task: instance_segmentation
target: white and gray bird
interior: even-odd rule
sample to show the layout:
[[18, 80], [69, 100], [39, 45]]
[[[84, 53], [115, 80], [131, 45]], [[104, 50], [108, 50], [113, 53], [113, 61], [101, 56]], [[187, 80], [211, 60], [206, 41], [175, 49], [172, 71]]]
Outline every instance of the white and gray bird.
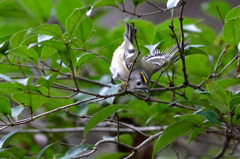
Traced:
[[[172, 59], [177, 59], [176, 54], [179, 50], [177, 44], [173, 46], [161, 51], [156, 48], [160, 42], [150, 47], [146, 46], [149, 50], [150, 54], [142, 59], [137, 58], [135, 64], [134, 61], [138, 54], [136, 50], [133, 45], [133, 41], [134, 41], [137, 30], [127, 23], [126, 22], [126, 26], [124, 36], [124, 42], [114, 51], [111, 64], [110, 70], [112, 74], [113, 79], [120, 79], [123, 83], [123, 87], [129, 91], [134, 92], [149, 92], [148, 89], [150, 79], [152, 75], [158, 71], [164, 66]], [[190, 38], [184, 44], [184, 48], [190, 44]], [[133, 66], [128, 83], [127, 82], [130, 71], [132, 66]], [[181, 48], [181, 43], [180, 46]]]

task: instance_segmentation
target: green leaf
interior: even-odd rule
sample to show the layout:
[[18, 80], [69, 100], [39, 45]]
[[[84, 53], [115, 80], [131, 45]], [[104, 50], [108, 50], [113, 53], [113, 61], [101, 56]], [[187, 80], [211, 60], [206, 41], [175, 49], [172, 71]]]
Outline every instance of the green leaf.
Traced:
[[91, 33], [93, 29], [93, 23], [92, 19], [91, 19], [87, 17], [85, 17], [80, 24], [78, 28], [77, 28], [75, 32], [75, 36], [76, 36], [80, 39], [82, 43], [86, 43], [89, 38]]
[[0, 113], [1, 113], [6, 116], [9, 115], [11, 116], [10, 102], [8, 98], [3, 96], [0, 96]]
[[238, 104], [236, 110], [235, 109], [235, 114], [238, 120], [240, 116], [240, 104]]
[[20, 130], [21, 132], [21, 129], [17, 129], [17, 130], [12, 131], [4, 136], [0, 141], [0, 148], [3, 149], [1, 148], [6, 148], [9, 143]]
[[26, 154], [26, 150], [23, 148], [16, 147], [12, 147], [7, 149], [2, 149], [0, 152], [0, 157], [5, 157], [3, 158], [8, 157], [6, 158], [10, 157], [10, 159], [12, 159], [12, 157], [14, 158], [23, 159], [23, 156], [24, 158]]
[[125, 155], [126, 157], [127, 153], [119, 152], [117, 153], [105, 153], [97, 156], [96, 159], [120, 159], [124, 158]]
[[[223, 18], [223, 20], [224, 20], [227, 14], [231, 9], [232, 8], [230, 4], [228, 2], [222, 1], [211, 1], [207, 2], [204, 2], [201, 7], [202, 7], [202, 8], [206, 13], [215, 18], [219, 20], [221, 20], [220, 16], [221, 17]], [[219, 10], [219, 11], [218, 13], [217, 6]], [[220, 11], [221, 16], [219, 14]]]
[[[121, 84], [117, 84], [119, 85], [115, 85], [110, 88], [106, 91], [104, 95], [109, 95], [117, 93], [121, 87]], [[106, 99], [106, 100], [109, 104], [113, 104], [113, 102], [115, 98], [115, 96], [111, 97]]]
[[77, 59], [75, 52], [70, 48], [69, 48], [67, 52], [67, 50], [65, 51], [58, 50], [58, 54], [60, 58], [65, 65], [65, 66], [71, 70], [75, 68]]
[[47, 35], [38, 35], [38, 43], [40, 43], [45, 41], [49, 41], [54, 38], [52, 37], [54, 36]]
[[24, 110], [24, 107], [20, 105], [19, 106], [13, 107], [11, 109], [11, 116], [15, 119], [17, 120], [18, 115]]
[[197, 114], [198, 114], [202, 116], [206, 119], [213, 123], [217, 124], [218, 119], [217, 118], [219, 117], [217, 113], [212, 110], [201, 110], [194, 113]]
[[215, 109], [215, 107], [206, 102], [199, 100], [185, 100], [187, 101], [183, 100], [185, 101], [179, 101], [177, 102], [185, 105], [190, 106], [196, 105], [201, 106], [212, 109]]
[[66, 23], [66, 28], [69, 36], [69, 40], [71, 37], [75, 32], [79, 26], [83, 19], [86, 15], [86, 13], [89, 7], [86, 7], [82, 8], [76, 8], [71, 15], [67, 18]]
[[55, 144], [59, 143], [59, 141], [52, 143], [46, 146], [38, 153], [37, 158], [38, 159], [40, 159], [43, 153], [50, 147]]
[[229, 105], [230, 105], [230, 110], [231, 110], [236, 106], [239, 104], [240, 98], [239, 96], [232, 98]]
[[94, 9], [101, 7], [108, 6], [116, 7], [117, 9], [118, 6], [114, 0], [101, 0], [97, 1], [93, 6], [93, 10]]
[[190, 48], [189, 49], [185, 51], [186, 57], [188, 55], [201, 54], [207, 56], [209, 61], [211, 64], [212, 65], [213, 65], [214, 59], [215, 58], [211, 55], [208, 55], [206, 52], [201, 49], [197, 48], [197, 46], [195, 45], [191, 45], [189, 46]]
[[162, 42], [158, 45], [158, 49], [159, 47], [161, 51], [162, 50], [172, 46], [175, 44], [173, 39], [168, 34], [161, 32], [156, 31], [154, 36], [152, 44], [153, 44], [157, 43], [161, 41]]
[[183, 115], [179, 115], [173, 116], [179, 118], [181, 120], [185, 120], [189, 122], [192, 122], [193, 124], [202, 125], [204, 120], [204, 117], [201, 116], [197, 114], [187, 114]]
[[26, 0], [22, 0], [22, 2], [27, 8], [28, 9], [32, 12], [30, 13], [36, 17], [36, 19], [37, 19], [43, 23], [43, 22], [47, 22], [48, 18], [49, 20], [49, 15], [50, 15], [53, 4], [53, 1], [45, 0], [36, 0], [32, 1]]
[[53, 25], [47, 24], [43, 24], [33, 29], [32, 32], [36, 33], [40, 35], [48, 35], [53, 36], [59, 39], [63, 38], [62, 37], [62, 32], [59, 26], [60, 25], [54, 24]]
[[31, 61], [36, 64], [38, 64], [38, 55], [36, 51], [32, 48], [27, 49], [29, 48], [26, 46], [20, 46], [20, 47], [13, 49], [9, 50], [8, 53], [11, 53], [24, 59]]
[[175, 123], [169, 126], [164, 130], [162, 134], [155, 143], [153, 151], [152, 158], [153, 159], [157, 152], [166, 146], [170, 143], [176, 138], [180, 136], [185, 134], [191, 130], [196, 126], [190, 122], [184, 120]]
[[83, 64], [95, 58], [95, 54], [93, 53], [89, 53], [85, 54], [81, 56], [80, 57], [77, 62], [76, 66], [79, 67], [83, 66]]
[[62, 42], [64, 41], [52, 40], [46, 40], [48, 41], [44, 41], [40, 43], [41, 45], [51, 47], [56, 49], [60, 51], [67, 51], [66, 45]]
[[67, 8], [66, 5], [66, 0], [58, 0], [56, 6], [56, 16], [58, 20], [61, 24], [64, 27], [67, 17], [73, 12], [75, 8], [80, 8], [84, 6], [84, 2], [79, 0], [75, 0], [67, 1]]
[[67, 151], [63, 157], [59, 158], [60, 159], [72, 158], [76, 156], [82, 152], [87, 150], [91, 147], [93, 146], [85, 145], [79, 145], [81, 146], [74, 147]]
[[131, 146], [132, 146], [133, 142], [133, 137], [129, 134], [123, 134], [119, 136], [119, 141], [124, 144]]
[[17, 85], [9, 82], [3, 82], [5, 83], [0, 83], [0, 94], [5, 94], [15, 92], [19, 92], [20, 91]]
[[0, 44], [1, 44], [6, 41], [10, 40], [10, 39], [12, 35], [8, 34], [8, 35], [1, 36], [0, 39]]
[[54, 48], [48, 46], [44, 46], [41, 53], [42, 60], [45, 61], [48, 57], [57, 52], [58, 51]]
[[48, 98], [45, 97], [40, 95], [32, 94], [25, 93], [19, 92], [21, 93], [13, 93], [12, 98], [18, 103], [23, 106], [27, 106], [31, 107], [32, 112], [36, 111], [38, 108], [46, 102]]
[[225, 90], [219, 85], [217, 83], [213, 81], [207, 82], [209, 81], [205, 81], [207, 88], [212, 97], [219, 101], [223, 103], [228, 103], [229, 101], [228, 96]]
[[12, 48], [16, 48], [19, 47], [26, 37], [26, 36], [28, 32], [28, 30], [24, 30], [20, 31], [16, 33], [11, 37], [10, 42]]
[[135, 7], [135, 8], [142, 3], [146, 1], [147, 0], [132, 0]]
[[9, 82], [12, 83], [13, 83], [12, 79], [5, 75], [1, 74], [0, 73], [0, 78], [4, 79], [4, 80]]
[[240, 6], [238, 6], [229, 11], [227, 15], [226, 14], [225, 22], [226, 22], [230, 19], [232, 19], [236, 17], [240, 17]]
[[5, 52], [8, 50], [9, 46], [9, 41], [7, 40], [1, 43], [0, 44], [0, 54], [4, 55], [5, 57]]
[[126, 106], [118, 105], [112, 105], [114, 106], [109, 106], [103, 109], [95, 114], [94, 115], [88, 122], [85, 127], [84, 132], [84, 138], [86, 137], [87, 133], [99, 123], [106, 119], [107, 118], [112, 114], [119, 110], [120, 109], [124, 108]]
[[211, 96], [209, 95], [205, 95], [205, 96], [212, 105], [216, 107], [214, 108], [217, 108], [221, 113], [225, 113], [225, 114], [229, 112], [230, 111], [228, 106], [224, 103], [221, 102], [217, 100]]
[[226, 22], [223, 28], [223, 35], [226, 41], [231, 44], [235, 46], [236, 47], [237, 47], [240, 41], [240, 33], [239, 35], [240, 29], [240, 17], [236, 17], [236, 18], [231, 19]]
[[198, 128], [195, 128], [192, 132], [190, 136], [189, 143], [191, 143], [195, 137], [201, 133], [201, 132], [205, 130], [202, 128], [196, 127]]
[[168, 0], [167, 4], [167, 8], [172, 8], [176, 6], [177, 6], [177, 5], [180, 0]]
[[39, 84], [47, 88], [48, 89], [50, 89], [58, 74], [59, 73], [54, 73], [48, 76], [44, 76], [39, 78], [37, 82]]

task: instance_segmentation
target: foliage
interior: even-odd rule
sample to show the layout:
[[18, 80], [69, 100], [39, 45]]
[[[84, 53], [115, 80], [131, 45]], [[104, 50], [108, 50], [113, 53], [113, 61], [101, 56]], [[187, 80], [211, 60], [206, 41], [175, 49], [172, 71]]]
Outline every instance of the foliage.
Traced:
[[[195, 138], [204, 134], [207, 139], [209, 133], [225, 139], [220, 154], [212, 148], [201, 156], [209, 156], [219, 158], [223, 156], [228, 147], [237, 147], [239, 137], [240, 101], [239, 88], [240, 66], [239, 61], [240, 27], [240, 5], [234, 8], [226, 1], [214, 1], [204, 2], [201, 7], [207, 15], [223, 22], [223, 30], [219, 33], [201, 20], [183, 16], [187, 1], [181, 0], [156, 1], [132, 0], [132, 10], [126, 9], [124, 0], [73, 0], [69, 1], [59, 0], [55, 1], [45, 0], [0, 0], [0, 112], [1, 132], [11, 131], [0, 140], [0, 158], [59, 158], [63, 159], [84, 157], [94, 154], [101, 144], [109, 143], [124, 147], [131, 151], [108, 152], [108, 154], [99, 154], [97, 158], [129, 158], [138, 153], [140, 149], [151, 142], [152, 148], [152, 159], [161, 154], [161, 150], [168, 145], [177, 141], [179, 136], [188, 136], [190, 143], [196, 142]], [[149, 52], [146, 48], [158, 47], [161, 51], [177, 43], [178, 45], [190, 38], [192, 43], [186, 50], [180, 49], [179, 60], [170, 62], [167, 66], [152, 76], [150, 86], [150, 93], [148, 94], [125, 91], [121, 86], [120, 81], [112, 81], [109, 69], [113, 52], [123, 41], [123, 37], [125, 22], [134, 23], [134, 27], [138, 29], [136, 36], [137, 42], [133, 44], [141, 53], [139, 58], [146, 56]], [[121, 21], [112, 29], [103, 26], [102, 20], [107, 14], [113, 11], [105, 8], [114, 8], [126, 13], [130, 16], [136, 16], [141, 19], [127, 18]], [[157, 14], [161, 17], [162, 13], [171, 11], [172, 17], [158, 24], [142, 19], [146, 16]], [[136, 10], [143, 5], [148, 5], [155, 7], [156, 11], [140, 14], [141, 10]], [[71, 141], [71, 133], [80, 132], [75, 139]], [[175, 8], [180, 8], [180, 14], [176, 17]], [[162, 8], [158, 6], [159, 1], [167, 7]], [[25, 125], [23, 129], [14, 129], [19, 125]], [[97, 131], [103, 131], [108, 136], [103, 136]], [[47, 132], [42, 137], [35, 133]], [[28, 135], [20, 132], [29, 132], [32, 134]], [[135, 143], [136, 138], [141, 141]]]

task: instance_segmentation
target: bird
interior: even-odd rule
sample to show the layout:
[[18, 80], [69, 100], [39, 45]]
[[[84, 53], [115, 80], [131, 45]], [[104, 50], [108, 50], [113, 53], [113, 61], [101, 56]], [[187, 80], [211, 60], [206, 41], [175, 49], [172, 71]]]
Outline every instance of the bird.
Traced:
[[[176, 61], [180, 58], [176, 54], [179, 50], [177, 43], [175, 45], [163, 50], [156, 49], [160, 42], [154, 45], [150, 45], [144, 46], [149, 49], [150, 54], [142, 59], [138, 58], [138, 53], [134, 47], [133, 44], [137, 31], [138, 30], [131, 25], [126, 23], [125, 27], [124, 40], [122, 44], [114, 51], [111, 63], [110, 70], [112, 74], [112, 79], [117, 79], [122, 81], [122, 88], [123, 88], [130, 92], [145, 92], [149, 93], [149, 82], [153, 74], [157, 72], [171, 60]], [[183, 44], [185, 49], [190, 43], [190, 38]], [[180, 48], [183, 45], [179, 44]]]

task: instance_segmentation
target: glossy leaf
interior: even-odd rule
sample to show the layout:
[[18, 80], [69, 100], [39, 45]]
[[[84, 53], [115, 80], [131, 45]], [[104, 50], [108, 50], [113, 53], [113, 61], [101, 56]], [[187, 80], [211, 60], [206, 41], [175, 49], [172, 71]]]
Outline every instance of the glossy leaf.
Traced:
[[54, 36], [46, 35], [38, 35], [38, 43], [45, 42], [43, 41], [48, 41], [54, 38], [52, 37]]
[[216, 82], [212, 81], [205, 81], [207, 88], [207, 89], [213, 98], [214, 98], [219, 101], [223, 103], [228, 103], [229, 101], [228, 96], [225, 90], [219, 85]]
[[51, 47], [57, 49], [59, 51], [67, 51], [66, 45], [62, 42], [64, 41], [54, 40], [46, 40], [48, 41], [44, 41], [40, 43], [41, 45]]
[[120, 105], [112, 105], [114, 106], [109, 106], [103, 109], [95, 114], [94, 115], [88, 122], [85, 127], [84, 132], [84, 138], [86, 137], [87, 133], [99, 123], [106, 119], [107, 118], [112, 114], [119, 110], [120, 109], [124, 108], [124, 106]]
[[160, 32], [156, 31], [154, 36], [153, 41], [152, 43], [154, 44], [158, 42], [160, 42], [160, 44], [158, 46], [159, 49], [161, 50], [165, 49], [174, 45], [175, 43], [171, 36], [170, 36], [167, 34], [163, 32]]
[[1, 149], [0, 154], [1, 159], [3, 156], [4, 158], [7, 157], [5, 158], [11, 157], [10, 159], [12, 159], [12, 156], [14, 158], [23, 159], [25, 156], [27, 151], [23, 148], [15, 147], [10, 147], [12, 148], [5, 149]]
[[28, 32], [28, 30], [24, 30], [20, 31], [15, 34], [11, 37], [10, 42], [12, 48], [16, 48], [19, 47], [26, 37], [26, 36]]
[[[110, 88], [106, 91], [104, 95], [110, 95], [118, 92], [121, 87], [121, 84], [117, 84], [119, 85], [115, 85]], [[113, 102], [115, 98], [115, 96], [111, 97], [106, 99], [106, 100], [109, 104], [113, 104]]]
[[77, 59], [75, 52], [71, 49], [69, 47], [68, 51], [66, 50], [67, 51], [62, 51], [58, 50], [58, 54], [63, 63], [67, 66], [66, 67], [70, 69], [70, 70], [74, 69], [76, 65]]
[[11, 116], [15, 119], [17, 120], [17, 118], [21, 113], [24, 109], [24, 107], [20, 105], [19, 106], [13, 107], [11, 109]]
[[212, 109], [216, 108], [215, 107], [208, 103], [203, 101], [197, 100], [185, 100], [183, 101], [178, 101], [178, 103], [179, 103], [190, 106], [196, 105], [201, 106]]
[[46, 102], [48, 98], [45, 97], [40, 95], [32, 94], [22, 93], [23, 92], [19, 93], [13, 93], [13, 94], [12, 98], [18, 103], [23, 106], [27, 106], [31, 107], [33, 113], [35, 111], [42, 105]]
[[176, 138], [185, 134], [191, 130], [196, 126], [190, 122], [186, 121], [183, 120], [175, 123], [169, 126], [164, 130], [162, 134], [155, 143], [153, 151], [152, 158], [153, 159], [157, 152], [166, 146], [170, 143]]
[[48, 76], [40, 77], [37, 82], [39, 84], [47, 88], [48, 89], [50, 89], [58, 74], [59, 73], [54, 73]]
[[37, 158], [38, 159], [40, 159], [43, 153], [50, 147], [55, 144], [59, 143], [59, 141], [52, 143], [46, 146], [38, 153]]
[[4, 55], [5, 57], [5, 52], [8, 50], [9, 46], [9, 41], [7, 40], [1, 43], [0, 44], [0, 54]]
[[95, 54], [93, 53], [89, 53], [85, 54], [81, 56], [80, 57], [77, 62], [76, 66], [79, 67], [83, 66], [83, 64], [95, 58]]
[[0, 78], [5, 80], [6, 81], [11, 82], [9, 83], [13, 83], [12, 79], [5, 75], [1, 74], [0, 73]]
[[201, 116], [197, 114], [186, 114], [184, 115], [176, 115], [175, 117], [179, 118], [180, 120], [184, 120], [190, 122], [194, 123], [192, 124], [202, 125], [203, 121], [204, 121], [204, 117]]
[[236, 18], [231, 19], [226, 22], [223, 28], [223, 35], [227, 42], [235, 46], [236, 47], [237, 47], [240, 41], [240, 33], [239, 35], [240, 29], [240, 17], [236, 17]]
[[35, 18], [39, 20], [37, 21], [43, 22], [41, 23], [46, 22], [49, 18], [53, 4], [53, 2], [48, 0], [36, 0], [32, 1], [26, 0], [22, 0], [22, 2], [27, 9], [31, 11], [32, 16], [37, 17]]
[[185, 51], [186, 57], [188, 55], [201, 54], [207, 56], [208, 59], [211, 65], [213, 65], [214, 59], [215, 58], [211, 55], [208, 55], [206, 52], [201, 49], [197, 48], [199, 47], [195, 45], [191, 45], [189, 46], [190, 48]]
[[41, 56], [43, 60], [44, 62], [48, 57], [57, 52], [58, 51], [54, 48], [48, 46], [44, 46], [41, 53]]
[[1, 148], [6, 148], [9, 143], [20, 130], [21, 132], [21, 129], [16, 129], [18, 130], [11, 131], [11, 132], [7, 134], [3, 137], [2, 138], [0, 141], [0, 148], [3, 149]]
[[167, 4], [167, 8], [171, 8], [177, 6], [177, 4], [178, 4], [180, 0], [168, 0]]
[[195, 128], [192, 132], [190, 136], [189, 143], [191, 143], [195, 137], [201, 133], [203, 130], [204, 132], [203, 128], [202, 128], [196, 127], [198, 128]]
[[75, 34], [81, 41], [82, 43], [86, 43], [89, 38], [91, 33], [93, 29], [93, 23], [92, 19], [91, 19], [87, 17], [85, 17], [82, 21], [77, 29], [76, 28]]
[[218, 119], [217, 118], [219, 117], [217, 113], [212, 110], [201, 110], [194, 113], [197, 114], [198, 114], [202, 116], [206, 119], [215, 124], [217, 124]]
[[139, 6], [141, 4], [147, 0], [132, 0], [135, 7]]
[[62, 32], [59, 26], [55, 24], [52, 25], [48, 24], [43, 24], [33, 29], [32, 32], [36, 33], [40, 35], [48, 35], [53, 36], [60, 39], [62, 38]]
[[127, 153], [119, 152], [117, 153], [105, 153], [97, 156], [96, 159], [120, 159], [124, 158], [125, 155], [126, 157]]
[[38, 55], [36, 51], [32, 48], [27, 49], [29, 48], [26, 46], [21, 46], [19, 47], [11, 50], [10, 49], [8, 53], [11, 53], [24, 59], [31, 61], [36, 64], [38, 64]]
[[83, 19], [86, 15], [86, 13], [89, 7], [85, 7], [83, 8], [79, 8], [75, 9], [71, 15], [67, 18], [66, 23], [66, 27], [69, 37], [71, 37], [75, 32], [79, 26]]
[[227, 15], [226, 14], [225, 22], [226, 22], [231, 19], [238, 17], [240, 17], [240, 6], [238, 6], [229, 11]]
[[76, 0], [72, 0], [67, 2], [67, 8], [66, 5], [66, 0], [58, 0], [56, 4], [56, 16], [58, 20], [64, 28], [66, 20], [70, 14], [74, 11], [75, 8], [80, 8], [84, 6], [83, 3], [83, 1]]
[[3, 96], [0, 96], [0, 113], [1, 113], [6, 116], [9, 115], [11, 116], [10, 102], [8, 98]]
[[[232, 8], [230, 4], [228, 2], [222, 1], [211, 1], [207, 2], [204, 2], [201, 7], [202, 7], [202, 8], [206, 13], [215, 18], [219, 20], [221, 20], [220, 16], [221, 17], [224, 19], [222, 20], [224, 20], [227, 14], [231, 9]], [[219, 13], [220, 12], [221, 15], [219, 15]], [[217, 11], [219, 10], [219, 12]]]
[[87, 150], [92, 146], [86, 145], [79, 145], [81, 146], [74, 147], [67, 151], [63, 157], [59, 158], [60, 159], [72, 158], [76, 156], [82, 152]]
[[115, 1], [113, 0], [100, 0], [98, 1], [94, 4], [93, 9], [99, 8], [100, 7], [109, 6], [114, 7], [118, 7]]
[[224, 103], [217, 100], [211, 96], [209, 95], [207, 95], [205, 96], [212, 105], [216, 107], [214, 108], [216, 108], [222, 113], [228, 113], [230, 111], [228, 107], [229, 106]]
[[234, 107], [236, 107], [240, 102], [240, 97], [238, 96], [233, 98], [232, 98], [229, 105], [230, 105], [230, 110], [234, 109]]
[[9, 82], [4, 82], [6, 83], [0, 83], [0, 94], [5, 94], [15, 92], [19, 92], [20, 91], [17, 85]]

